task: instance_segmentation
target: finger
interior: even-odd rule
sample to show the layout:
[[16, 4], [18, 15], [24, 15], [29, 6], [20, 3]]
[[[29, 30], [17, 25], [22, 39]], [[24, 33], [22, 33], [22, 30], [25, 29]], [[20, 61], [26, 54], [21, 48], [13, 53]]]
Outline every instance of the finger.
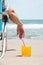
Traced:
[[24, 32], [22, 31], [21, 33], [20, 31], [19, 38], [23, 38], [24, 36]]
[[24, 38], [25, 34], [24, 32], [22, 35], [22, 38]]

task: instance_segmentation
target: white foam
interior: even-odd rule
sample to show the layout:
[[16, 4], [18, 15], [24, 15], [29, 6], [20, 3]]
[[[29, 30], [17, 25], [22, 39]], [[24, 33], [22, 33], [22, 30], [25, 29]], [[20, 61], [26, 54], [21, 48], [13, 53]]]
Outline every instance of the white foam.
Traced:
[[[43, 24], [23, 24], [23, 27], [26, 29], [38, 29], [43, 28]], [[7, 24], [7, 28], [17, 28], [17, 25], [15, 24]]]

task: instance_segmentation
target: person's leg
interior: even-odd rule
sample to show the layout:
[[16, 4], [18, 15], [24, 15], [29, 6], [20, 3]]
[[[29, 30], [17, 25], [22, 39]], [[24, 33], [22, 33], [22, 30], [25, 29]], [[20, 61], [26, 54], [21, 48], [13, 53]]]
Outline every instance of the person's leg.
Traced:
[[17, 34], [19, 34], [19, 36], [21, 39], [24, 35], [24, 31], [22, 22], [20, 20], [16, 14], [17, 13], [13, 10], [9, 8], [7, 11], [8, 14], [10, 19], [16, 24], [18, 25], [17, 30]]

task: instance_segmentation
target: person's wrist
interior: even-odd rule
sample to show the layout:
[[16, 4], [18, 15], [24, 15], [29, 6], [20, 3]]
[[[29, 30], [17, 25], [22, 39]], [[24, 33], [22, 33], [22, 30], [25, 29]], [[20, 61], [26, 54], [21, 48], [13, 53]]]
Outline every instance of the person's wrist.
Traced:
[[18, 24], [19, 27], [22, 27], [23, 25], [23, 23]]

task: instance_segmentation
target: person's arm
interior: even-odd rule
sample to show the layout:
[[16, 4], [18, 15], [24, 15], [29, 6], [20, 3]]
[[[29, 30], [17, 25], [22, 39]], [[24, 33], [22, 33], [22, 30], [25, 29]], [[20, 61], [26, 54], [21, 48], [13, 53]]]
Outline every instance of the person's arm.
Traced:
[[24, 25], [23, 24], [21, 21], [18, 17], [15, 11], [10, 8], [7, 10], [7, 14], [8, 13], [10, 19], [16, 24], [20, 26]]
[[13, 10], [9, 8], [7, 11], [8, 14], [10, 19], [16, 24], [17, 24], [17, 35], [18, 33], [20, 38], [21, 38], [25, 35], [24, 34], [23, 24], [16, 14], [17, 13]]
[[17, 34], [18, 34], [20, 39], [24, 37], [24, 33], [23, 24], [21, 20], [20, 20], [16, 14], [13, 14], [12, 17], [9, 18], [16, 24], [17, 24]]

